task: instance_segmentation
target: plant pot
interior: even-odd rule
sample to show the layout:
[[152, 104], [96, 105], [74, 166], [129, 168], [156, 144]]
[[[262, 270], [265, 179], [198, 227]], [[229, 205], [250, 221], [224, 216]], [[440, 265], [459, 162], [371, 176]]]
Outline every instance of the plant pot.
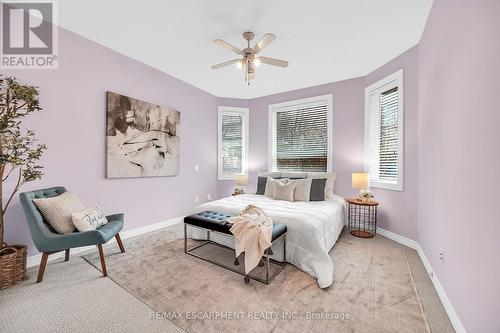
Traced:
[[26, 275], [27, 251], [27, 246], [23, 245], [15, 245], [7, 246], [4, 242], [4, 246], [0, 250], [0, 290], [8, 288], [20, 282], [25, 279]]

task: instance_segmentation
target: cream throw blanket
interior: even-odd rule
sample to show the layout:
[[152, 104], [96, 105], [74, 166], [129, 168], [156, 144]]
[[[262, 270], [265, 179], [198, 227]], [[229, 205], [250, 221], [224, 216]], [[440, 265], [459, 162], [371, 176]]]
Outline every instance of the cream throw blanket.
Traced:
[[228, 222], [232, 224], [230, 231], [235, 237], [235, 246], [236, 258], [243, 252], [245, 252], [245, 273], [247, 274], [255, 268], [258, 264], [263, 255], [265, 250], [271, 246], [273, 224], [272, 219], [265, 214], [262, 209], [250, 204], [246, 208], [242, 210], [239, 216], [232, 217], [228, 219]]

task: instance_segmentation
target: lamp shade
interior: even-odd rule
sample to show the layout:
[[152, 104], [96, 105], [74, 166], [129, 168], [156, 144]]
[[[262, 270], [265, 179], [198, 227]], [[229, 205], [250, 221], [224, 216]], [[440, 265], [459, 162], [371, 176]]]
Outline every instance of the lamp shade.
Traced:
[[239, 174], [241, 175], [236, 175], [236, 180], [237, 186], [246, 186], [248, 182], [248, 175], [244, 174]]
[[367, 173], [352, 173], [352, 187], [356, 189], [362, 190], [366, 190], [370, 189], [369, 174]]

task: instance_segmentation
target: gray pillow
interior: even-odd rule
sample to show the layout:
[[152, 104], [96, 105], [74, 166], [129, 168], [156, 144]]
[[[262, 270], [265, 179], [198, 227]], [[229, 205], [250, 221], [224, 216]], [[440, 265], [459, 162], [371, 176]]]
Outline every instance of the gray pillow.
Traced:
[[309, 201], [325, 201], [325, 188], [327, 180], [326, 178], [322, 179], [312, 179], [310, 195]]
[[264, 195], [266, 187], [267, 179], [267, 177], [263, 177], [259, 176], [258, 179], [257, 185], [257, 189], [256, 194], [260, 195]]

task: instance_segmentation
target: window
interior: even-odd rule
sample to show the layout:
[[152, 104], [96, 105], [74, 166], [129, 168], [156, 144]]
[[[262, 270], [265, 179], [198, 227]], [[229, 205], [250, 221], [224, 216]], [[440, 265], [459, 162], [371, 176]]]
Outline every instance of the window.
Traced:
[[248, 172], [247, 171], [248, 147], [248, 124], [249, 110], [245, 108], [227, 107], [218, 107], [218, 180], [234, 180], [236, 175]]
[[403, 115], [403, 70], [401, 70], [366, 88], [365, 93], [365, 172], [369, 172], [371, 185], [373, 187], [402, 191], [403, 189], [403, 140], [404, 136]]
[[331, 171], [331, 153], [332, 95], [326, 95], [311, 98], [270, 105], [269, 110], [269, 171], [302, 171], [306, 172], [317, 171]]

